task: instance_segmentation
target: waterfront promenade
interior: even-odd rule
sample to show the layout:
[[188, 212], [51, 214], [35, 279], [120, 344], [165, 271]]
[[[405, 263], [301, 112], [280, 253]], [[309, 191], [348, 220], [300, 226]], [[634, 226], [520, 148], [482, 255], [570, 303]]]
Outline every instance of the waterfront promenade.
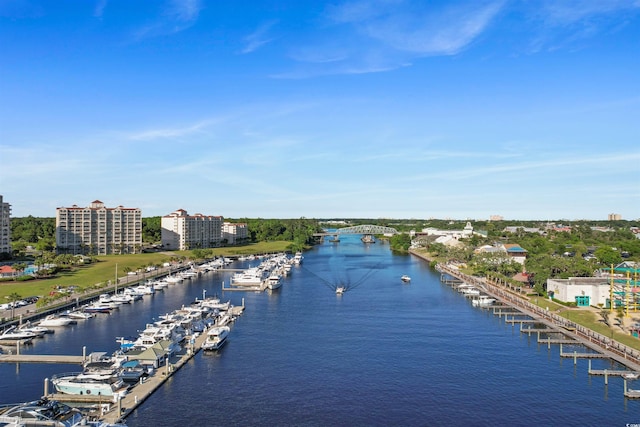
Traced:
[[[477, 287], [487, 294], [550, 328], [556, 330], [590, 348], [616, 361], [634, 371], [640, 371], [640, 351], [625, 345], [607, 336], [603, 335], [536, 305], [530, 302], [520, 294], [489, 280], [463, 273], [453, 266], [446, 264], [439, 264], [435, 267], [440, 272]], [[429, 257], [411, 250], [411, 254], [430, 262]]]

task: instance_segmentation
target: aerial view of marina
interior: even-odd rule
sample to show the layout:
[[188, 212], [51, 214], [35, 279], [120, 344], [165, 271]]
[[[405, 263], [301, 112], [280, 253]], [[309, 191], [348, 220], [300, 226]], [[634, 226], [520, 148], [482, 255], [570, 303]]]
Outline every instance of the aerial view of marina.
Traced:
[[640, 45], [640, 3], [626, 0], [462, 0], [458, 1], [380, 0], [295, 1], [159, 0], [154, 2], [2, 0], [0, 10], [0, 426], [121, 427], [202, 425], [249, 426], [640, 425], [640, 120]]

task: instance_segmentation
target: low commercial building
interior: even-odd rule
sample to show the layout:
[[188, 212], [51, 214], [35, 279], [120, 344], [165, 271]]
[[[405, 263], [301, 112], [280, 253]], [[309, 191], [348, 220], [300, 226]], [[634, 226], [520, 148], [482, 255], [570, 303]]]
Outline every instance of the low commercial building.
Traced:
[[547, 292], [554, 298], [560, 301], [568, 303], [576, 303], [577, 306], [598, 306], [607, 307], [611, 296], [611, 286], [607, 277], [571, 277], [567, 279], [547, 279]]

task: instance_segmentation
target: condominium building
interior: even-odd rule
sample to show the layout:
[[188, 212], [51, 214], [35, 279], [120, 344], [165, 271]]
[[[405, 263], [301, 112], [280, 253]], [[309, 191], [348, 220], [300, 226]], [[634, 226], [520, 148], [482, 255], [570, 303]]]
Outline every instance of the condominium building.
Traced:
[[609, 215], [608, 213], [608, 220], [611, 221], [618, 221], [622, 220], [622, 218], [621, 214], [614, 213], [610, 213]]
[[80, 207], [76, 206], [56, 208], [56, 244], [58, 253], [71, 254], [93, 254], [98, 255], [132, 253], [140, 253], [142, 248], [142, 216], [140, 208], [127, 208], [120, 206], [113, 208], [107, 208], [100, 200], [95, 200], [87, 207]]
[[11, 204], [3, 202], [3, 197], [4, 196], [0, 195], [0, 253], [6, 253], [11, 254], [12, 251], [11, 246], [10, 216], [11, 216]]
[[161, 218], [161, 240], [163, 248], [170, 250], [185, 250], [201, 248], [209, 248], [219, 246], [222, 239], [222, 230], [223, 216], [208, 216], [200, 214], [190, 215], [186, 210], [180, 209], [172, 213]]
[[246, 223], [236, 223], [224, 222], [223, 225], [222, 238], [229, 244], [235, 244], [243, 241], [248, 238], [248, 227]]

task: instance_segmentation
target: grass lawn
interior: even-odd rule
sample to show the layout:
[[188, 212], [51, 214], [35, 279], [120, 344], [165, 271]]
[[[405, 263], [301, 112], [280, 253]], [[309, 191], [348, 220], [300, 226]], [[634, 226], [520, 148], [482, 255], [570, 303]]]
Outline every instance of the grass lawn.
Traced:
[[[150, 265], [160, 265], [169, 261], [172, 257], [189, 259], [192, 251], [175, 251], [171, 252], [145, 253], [139, 254], [98, 256], [98, 263], [79, 266], [70, 271], [62, 272], [54, 278], [39, 280], [0, 282], [0, 302], [6, 301], [5, 297], [15, 292], [22, 297], [47, 295], [58, 286], [65, 287], [74, 285], [83, 290], [91, 289], [106, 285], [109, 280], [115, 280], [117, 268], [117, 277], [124, 277], [127, 271], [136, 271]], [[275, 242], [263, 242], [240, 246], [217, 248], [213, 249], [215, 256], [230, 256], [246, 254], [256, 254], [282, 252], [292, 243], [287, 241], [277, 241]]]

